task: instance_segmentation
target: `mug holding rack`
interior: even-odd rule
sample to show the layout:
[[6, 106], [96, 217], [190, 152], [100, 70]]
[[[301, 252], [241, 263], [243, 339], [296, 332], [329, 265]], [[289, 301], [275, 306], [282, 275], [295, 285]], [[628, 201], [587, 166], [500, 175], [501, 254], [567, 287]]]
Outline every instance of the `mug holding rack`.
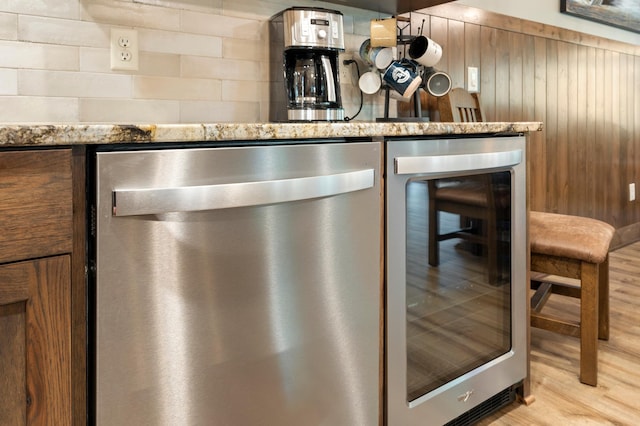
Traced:
[[[388, 84], [383, 81], [381, 89], [385, 91], [384, 102], [384, 116], [376, 118], [376, 122], [393, 122], [404, 121], [411, 122], [422, 121], [427, 122], [431, 120], [429, 116], [423, 116], [420, 95], [420, 89], [424, 89], [425, 82], [424, 79], [412, 96], [414, 117], [389, 117], [390, 102], [392, 89]], [[407, 60], [407, 48], [417, 36], [411, 34], [411, 19], [407, 17], [396, 16], [397, 26], [397, 45], [402, 47], [402, 59]], [[418, 36], [422, 35], [425, 21], [423, 18], [422, 24], [418, 30], [419, 32]], [[416, 69], [421, 65], [416, 63]], [[408, 34], [404, 33], [408, 30]], [[419, 72], [417, 74], [424, 74]]]

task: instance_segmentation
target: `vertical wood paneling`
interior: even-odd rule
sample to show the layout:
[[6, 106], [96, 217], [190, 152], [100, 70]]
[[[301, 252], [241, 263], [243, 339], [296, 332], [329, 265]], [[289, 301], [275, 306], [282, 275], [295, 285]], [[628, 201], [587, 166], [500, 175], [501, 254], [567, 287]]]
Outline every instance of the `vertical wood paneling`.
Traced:
[[[464, 48], [465, 52], [465, 81], [466, 85], [463, 87], [468, 87], [466, 72], [466, 67], [476, 67], [480, 72], [481, 58], [480, 53], [481, 51], [480, 26], [473, 24], [465, 24], [465, 44]], [[483, 90], [481, 86], [479, 90]]]
[[579, 57], [578, 46], [574, 44], [565, 43], [567, 50], [567, 66], [566, 70], [567, 92], [567, 118], [566, 129], [567, 133], [566, 166], [565, 174], [566, 186], [566, 210], [572, 214], [579, 215], [581, 206], [580, 201], [584, 195], [583, 190], [587, 181], [576, 180], [569, 174], [571, 170], [572, 164], [575, 164], [577, 172], [584, 175], [584, 147], [582, 142], [579, 137], [579, 110], [585, 105], [580, 105], [579, 101], [579, 97], [583, 90], [582, 84], [584, 80], [579, 65]]
[[534, 79], [534, 88], [535, 92], [534, 107], [534, 114], [533, 119], [536, 121], [545, 122], [545, 126], [541, 132], [537, 132], [531, 136], [531, 144], [529, 161], [531, 174], [529, 187], [530, 189], [530, 208], [534, 210], [546, 211], [546, 203], [547, 173], [548, 168], [547, 161], [547, 146], [546, 139], [548, 132], [548, 122], [546, 124], [547, 110], [547, 43], [545, 39], [536, 36], [534, 43], [534, 54], [535, 58]]
[[617, 195], [615, 191], [613, 179], [614, 173], [612, 161], [613, 157], [613, 145], [615, 142], [612, 137], [613, 127], [614, 127], [613, 106], [613, 52], [609, 51], [604, 51], [604, 93], [603, 132], [603, 140], [598, 142], [603, 148], [603, 175], [608, 177], [604, 183], [602, 190], [604, 197], [602, 201], [602, 210], [601, 217], [609, 217], [613, 219], [614, 203], [614, 199]]
[[547, 130], [546, 138], [547, 152], [547, 175], [548, 173], [546, 192], [546, 198], [545, 202], [547, 211], [558, 212], [558, 173], [561, 166], [558, 163], [558, 157], [557, 153], [558, 149], [558, 118], [559, 114], [558, 89], [558, 42], [554, 40], [547, 40], [546, 76], [547, 80], [546, 93], [546, 113], [545, 126]]
[[451, 54], [448, 42], [448, 25], [449, 21], [447, 19], [436, 17], [431, 17], [430, 22], [430, 37], [442, 47], [442, 56], [437, 66], [448, 70], [449, 56]]
[[625, 208], [628, 203], [628, 181], [627, 177], [628, 169], [628, 147], [629, 143], [628, 134], [628, 125], [627, 104], [628, 94], [626, 90], [622, 92], [621, 88], [626, 86], [627, 80], [628, 62], [628, 58], [626, 54], [620, 54], [619, 61], [619, 77], [615, 77], [619, 82], [617, 91], [619, 94], [618, 108], [619, 112], [619, 125], [617, 126], [618, 138], [618, 156], [619, 168], [618, 173], [620, 185], [620, 196], [617, 205], [620, 214], [617, 222], [628, 222], [629, 218], [629, 209]]
[[495, 73], [496, 78], [495, 97], [496, 106], [495, 117], [495, 121], [509, 121], [509, 101], [510, 97], [509, 93], [510, 85], [510, 53], [509, 46], [510, 32], [501, 30], [498, 30], [496, 34], [496, 51], [495, 64], [496, 68]]
[[489, 121], [544, 121], [544, 131], [531, 134], [529, 155], [530, 177], [530, 205], [532, 209], [592, 217], [603, 220], [619, 228], [640, 224], [640, 201], [628, 202], [628, 184], [636, 182], [640, 196], [640, 71], [640, 48], [576, 32], [482, 11], [479, 15], [475, 9], [452, 5], [435, 8], [431, 20], [431, 37], [443, 45], [444, 55], [438, 67], [452, 76], [453, 87], [466, 87], [466, 67], [477, 65], [480, 69], [480, 93], [482, 106]]
[[[570, 110], [570, 125], [569, 132], [574, 135], [572, 142], [574, 146], [569, 148], [569, 152], [573, 154], [573, 161], [577, 164], [579, 173], [584, 176], [589, 176], [588, 170], [589, 166], [587, 136], [587, 116], [589, 89], [588, 85], [587, 66], [587, 48], [583, 46], [576, 46], [575, 63], [569, 69], [575, 68], [576, 73], [575, 84], [570, 85], [571, 91], [570, 96], [575, 97], [575, 109]], [[572, 213], [582, 216], [589, 216], [589, 212], [586, 211], [587, 203], [582, 203], [581, 200], [587, 199], [588, 195], [589, 182], [585, 179], [576, 182], [570, 193], [569, 205], [573, 208]]]
[[587, 158], [584, 177], [585, 175], [586, 196], [582, 203], [585, 206], [582, 209], [587, 217], [595, 217], [595, 194], [596, 188], [593, 181], [597, 175], [596, 160], [596, 124], [597, 126], [596, 101], [597, 84], [596, 75], [596, 49], [592, 47], [587, 48], [586, 71], [587, 86], [586, 93], [586, 120], [584, 127], [586, 131], [585, 139], [586, 143], [586, 154]]
[[480, 73], [481, 83], [481, 98], [484, 111], [489, 121], [497, 121], [496, 116], [496, 100], [495, 96], [496, 80], [496, 39], [497, 30], [483, 26], [481, 29], [481, 69]]
[[600, 179], [596, 179], [593, 183], [595, 188], [593, 201], [594, 205], [594, 217], [599, 218], [604, 218], [605, 187], [607, 172], [605, 154], [606, 156], [605, 135], [605, 87], [603, 83], [605, 78], [605, 54], [604, 50], [598, 49], [596, 52], [595, 75], [596, 80], [595, 115], [596, 119], [595, 134], [595, 147], [594, 152], [595, 156], [594, 165], [594, 175], [603, 177]]
[[465, 34], [464, 23], [457, 21], [449, 21], [448, 28], [448, 41], [447, 43], [449, 48], [448, 61], [448, 68], [452, 83], [452, 87], [465, 87]]
[[610, 160], [611, 176], [608, 209], [605, 217], [612, 217], [615, 223], [620, 223], [622, 215], [622, 208], [621, 201], [625, 199], [622, 191], [621, 174], [621, 159], [620, 130], [621, 120], [620, 101], [621, 97], [619, 80], [621, 64], [621, 55], [617, 52], [611, 52], [611, 125], [610, 129], [611, 141], [609, 145], [611, 149]]
[[[638, 190], [640, 175], [640, 92], [640, 56], [634, 57], [633, 86], [631, 92], [634, 93], [633, 106], [633, 121], [634, 125], [633, 136], [634, 140], [633, 147], [633, 180], [637, 185], [636, 189]], [[632, 223], [640, 222], [640, 203], [634, 203], [633, 208]]]
[[[627, 54], [627, 69], [623, 72], [623, 76], [627, 79], [626, 84], [627, 90], [625, 91], [626, 97], [626, 105], [622, 106], [626, 113], [625, 142], [624, 142], [627, 149], [626, 156], [627, 165], [626, 170], [626, 184], [634, 182], [635, 177], [635, 173], [634, 169], [637, 163], [634, 163], [635, 152], [634, 135], [634, 94], [636, 93], [634, 83], [634, 74], [635, 70], [634, 63], [634, 57]], [[634, 210], [635, 203], [627, 203], [625, 210], [627, 213], [625, 217], [625, 223], [632, 223], [636, 221]]]
[[524, 35], [510, 32], [509, 35], [509, 95], [509, 121], [523, 121], [523, 43]]
[[523, 36], [523, 70], [522, 74], [523, 106], [523, 119], [530, 119], [535, 116], [535, 38], [531, 36]]
[[555, 209], [559, 212], [571, 212], [568, 208], [568, 201], [569, 187], [567, 174], [569, 165], [568, 162], [569, 137], [568, 126], [569, 108], [575, 108], [574, 100], [569, 100], [569, 93], [568, 89], [569, 85], [568, 76], [569, 56], [567, 43], [562, 42], [558, 42], [557, 59], [557, 119], [556, 121], [557, 129], [555, 150], [556, 160], [556, 166], [554, 170], [556, 177], [554, 198], [556, 206]]

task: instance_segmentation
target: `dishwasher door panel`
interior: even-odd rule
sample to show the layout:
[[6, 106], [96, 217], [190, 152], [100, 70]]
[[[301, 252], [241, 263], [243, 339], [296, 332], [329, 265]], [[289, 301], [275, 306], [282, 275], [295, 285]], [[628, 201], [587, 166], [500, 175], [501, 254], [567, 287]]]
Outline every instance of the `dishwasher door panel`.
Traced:
[[[332, 144], [97, 153], [97, 219], [95, 329], [95, 413], [97, 425], [369, 425], [378, 423], [380, 364], [380, 231], [379, 144], [373, 143]], [[118, 217], [113, 215], [114, 191], [147, 188], [184, 187], [330, 175], [375, 169], [372, 187], [316, 198], [255, 206], [186, 212], [176, 211]]]

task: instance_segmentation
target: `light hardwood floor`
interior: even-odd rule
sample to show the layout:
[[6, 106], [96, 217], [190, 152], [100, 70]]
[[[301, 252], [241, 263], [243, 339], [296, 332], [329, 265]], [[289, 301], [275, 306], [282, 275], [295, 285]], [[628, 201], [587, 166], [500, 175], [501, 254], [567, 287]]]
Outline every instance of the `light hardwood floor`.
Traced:
[[[535, 402], [528, 406], [515, 403], [484, 419], [479, 425], [509, 426], [518, 425], [640, 425], [640, 242], [610, 253], [610, 340], [599, 342], [599, 370], [597, 387], [581, 384], [578, 379], [579, 365], [579, 339], [552, 333], [544, 330], [532, 329], [531, 368], [532, 390]], [[577, 305], [569, 299], [553, 296], [546, 306], [569, 312], [577, 313]]]

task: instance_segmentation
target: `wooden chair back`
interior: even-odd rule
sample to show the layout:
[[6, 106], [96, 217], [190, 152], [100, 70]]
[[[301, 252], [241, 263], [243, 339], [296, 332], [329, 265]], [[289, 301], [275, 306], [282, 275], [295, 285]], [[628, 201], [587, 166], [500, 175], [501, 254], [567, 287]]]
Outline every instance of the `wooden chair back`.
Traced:
[[445, 122], [485, 122], [485, 115], [481, 107], [480, 98], [478, 93], [470, 93], [462, 88], [453, 88], [448, 94], [438, 99], [438, 108], [440, 115], [440, 121]]

